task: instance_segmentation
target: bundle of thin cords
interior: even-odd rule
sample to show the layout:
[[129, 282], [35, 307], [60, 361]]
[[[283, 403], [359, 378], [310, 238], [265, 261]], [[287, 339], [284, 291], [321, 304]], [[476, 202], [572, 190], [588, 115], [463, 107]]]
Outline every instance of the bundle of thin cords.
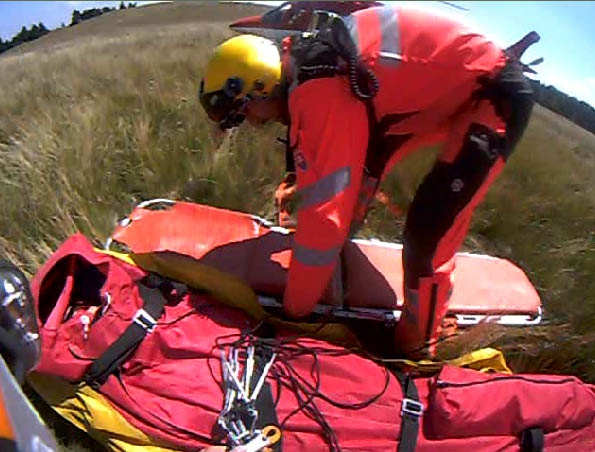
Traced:
[[[299, 405], [280, 422], [280, 428], [283, 429], [289, 420], [298, 413], [302, 412], [321, 427], [326, 442], [332, 452], [341, 451], [336, 435], [315, 403], [315, 399], [318, 398], [338, 408], [350, 410], [357, 410], [362, 409], [376, 402], [386, 391], [390, 382], [390, 371], [384, 367], [385, 375], [385, 381], [381, 390], [368, 399], [357, 403], [345, 403], [334, 400], [320, 391], [321, 379], [320, 363], [318, 359], [319, 355], [332, 356], [345, 356], [351, 354], [352, 350], [320, 347], [308, 347], [300, 345], [295, 338], [285, 339], [272, 339], [260, 338], [249, 333], [242, 335], [231, 335], [217, 338], [215, 347], [223, 350], [228, 347], [237, 349], [240, 353], [240, 359], [244, 356], [248, 347], [253, 346], [261, 350], [266, 350], [265, 356], [276, 352], [278, 358], [271, 370], [271, 374], [277, 383], [276, 405], [278, 403], [282, 386], [286, 387], [294, 393]], [[311, 383], [296, 371], [291, 361], [304, 356], [312, 356], [312, 362], [310, 370]], [[237, 340], [231, 340], [234, 336]]]

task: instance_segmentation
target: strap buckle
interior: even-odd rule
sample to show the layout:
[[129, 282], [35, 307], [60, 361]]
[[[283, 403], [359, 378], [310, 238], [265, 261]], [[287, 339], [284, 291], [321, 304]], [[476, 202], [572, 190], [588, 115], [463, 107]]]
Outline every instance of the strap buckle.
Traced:
[[133, 318], [133, 322], [140, 326], [150, 334], [154, 329], [158, 322], [145, 310], [141, 307], [136, 313]]
[[415, 400], [407, 398], [402, 399], [401, 416], [408, 414], [417, 418], [421, 417], [423, 413], [424, 409], [423, 404]]

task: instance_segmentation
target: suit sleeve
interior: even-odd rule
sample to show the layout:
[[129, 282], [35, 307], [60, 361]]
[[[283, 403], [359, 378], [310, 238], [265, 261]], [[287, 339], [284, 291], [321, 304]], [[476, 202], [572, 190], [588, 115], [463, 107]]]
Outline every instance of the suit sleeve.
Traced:
[[347, 237], [359, 191], [368, 141], [368, 121], [365, 105], [351, 94], [347, 80], [340, 78], [322, 78], [308, 81], [294, 89], [290, 96], [289, 105], [291, 120], [290, 140], [293, 150], [297, 176], [298, 219], [284, 300], [285, 313], [292, 317], [302, 317], [312, 312], [327, 286], [338, 261], [340, 252]]

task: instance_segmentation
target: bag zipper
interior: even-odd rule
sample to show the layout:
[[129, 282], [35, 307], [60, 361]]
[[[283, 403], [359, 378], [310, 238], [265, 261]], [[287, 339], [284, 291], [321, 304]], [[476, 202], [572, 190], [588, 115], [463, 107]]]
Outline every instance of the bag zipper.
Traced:
[[541, 384], [561, 384], [574, 382], [576, 380], [573, 378], [567, 378], [560, 380], [552, 381], [536, 379], [533, 379], [521, 376], [513, 376], [508, 376], [496, 377], [492, 379], [483, 381], [478, 381], [461, 383], [449, 382], [438, 379], [436, 381], [436, 387], [441, 388], [451, 387], [454, 388], [461, 388], [465, 387], [478, 385], [483, 384], [503, 381], [510, 380], [521, 380], [526, 381], [530, 383]]

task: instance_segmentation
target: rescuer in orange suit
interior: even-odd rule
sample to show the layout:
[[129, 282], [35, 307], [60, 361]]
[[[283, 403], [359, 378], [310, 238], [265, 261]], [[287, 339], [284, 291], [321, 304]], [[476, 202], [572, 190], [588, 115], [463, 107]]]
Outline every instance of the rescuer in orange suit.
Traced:
[[[518, 58], [457, 21], [423, 11], [398, 7], [374, 7], [329, 20], [318, 32], [284, 39], [281, 49], [265, 38], [243, 35], [229, 39], [215, 49], [200, 85], [199, 99], [207, 114], [222, 130], [237, 126], [245, 119], [257, 126], [273, 119], [288, 125], [288, 172], [277, 194], [298, 191], [291, 196], [297, 207], [297, 228], [283, 303], [286, 314], [296, 319], [311, 314], [333, 275], [344, 243], [363, 223], [367, 208], [385, 174], [406, 155], [433, 143], [444, 143], [436, 162], [421, 183], [410, 206], [403, 235], [404, 303], [403, 316], [396, 329], [396, 347], [409, 356], [431, 355], [452, 288], [454, 257], [468, 230], [472, 213], [502, 169], [526, 128], [533, 105], [532, 91]], [[288, 199], [279, 199], [281, 210]]]

